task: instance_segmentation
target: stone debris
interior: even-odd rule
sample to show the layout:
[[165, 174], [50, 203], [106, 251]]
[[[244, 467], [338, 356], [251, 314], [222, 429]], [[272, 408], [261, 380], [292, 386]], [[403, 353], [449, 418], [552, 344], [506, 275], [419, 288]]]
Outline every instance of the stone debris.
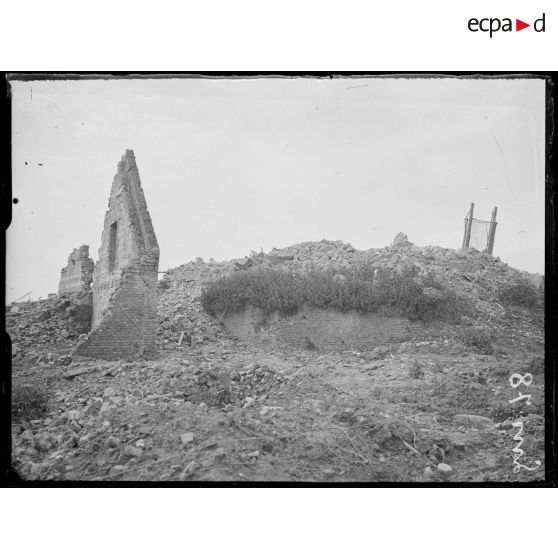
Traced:
[[[488, 318], [499, 317], [503, 314], [502, 305], [498, 303], [496, 294], [499, 288], [529, 277], [530, 282], [541, 284], [541, 276], [518, 271], [501, 262], [499, 258], [473, 249], [451, 249], [434, 246], [419, 247], [410, 242], [403, 233], [399, 233], [391, 245], [382, 249], [357, 250], [348, 244], [338, 241], [305, 242], [282, 249], [274, 249], [267, 253], [260, 252], [244, 259], [227, 262], [212, 262], [194, 261], [166, 272], [162, 284], [179, 296], [189, 295], [194, 300], [200, 295], [204, 286], [213, 281], [233, 273], [240, 268], [237, 264], [252, 259], [251, 267], [292, 269], [298, 271], [310, 268], [332, 268], [341, 270], [347, 266], [366, 262], [378, 268], [390, 268], [400, 271], [414, 267], [418, 273], [419, 278], [432, 275], [445, 286], [457, 292], [474, 303], [478, 311]], [[439, 296], [435, 289], [427, 287], [433, 297]], [[336, 280], [343, 281], [343, 275], [339, 272]]]
[[195, 461], [192, 461], [185, 467], [181, 475], [181, 480], [189, 478], [194, 475], [199, 468], [200, 468], [200, 464]]
[[80, 367], [66, 370], [63, 374], [64, 378], [70, 379], [81, 375], [99, 371], [99, 367], [95, 366], [87, 366], [83, 367]]
[[125, 457], [137, 458], [141, 458], [143, 454], [143, 449], [138, 447], [134, 447], [129, 445], [124, 448], [123, 453]]
[[[498, 290], [523, 278], [524, 274], [502, 263], [497, 257], [471, 249], [454, 250], [432, 246], [420, 247], [411, 243], [404, 234], [400, 232], [392, 245], [381, 249], [357, 250], [348, 244], [338, 241], [306, 242], [282, 249], [274, 249], [267, 253], [260, 252], [243, 259], [226, 262], [204, 262], [201, 258], [167, 271], [159, 283], [158, 326], [156, 330], [158, 347], [173, 350], [177, 345], [186, 348], [227, 337], [227, 333], [218, 321], [205, 314], [199, 302], [203, 288], [211, 282], [245, 268], [243, 262], [251, 261], [250, 267], [291, 269], [297, 271], [313, 268], [334, 268], [340, 270], [347, 266], [367, 263], [378, 269], [389, 268], [398, 271], [414, 268], [418, 275], [417, 280], [431, 276], [447, 288], [456, 292], [469, 303], [476, 313], [474, 317], [467, 316], [463, 317], [463, 324], [478, 327], [490, 325], [499, 332], [505, 329], [506, 310], [498, 301]], [[434, 299], [440, 297], [441, 293], [430, 285], [423, 290]], [[337, 280], [342, 281], [344, 276], [338, 272]]]
[[201, 346], [211, 340], [230, 338], [223, 326], [204, 312], [199, 301], [187, 293], [183, 293], [178, 289], [172, 288], [159, 294], [158, 314], [157, 315], [158, 325], [156, 329], [157, 343], [158, 347], [174, 350], [178, 346], [186, 350], [197, 346]]
[[459, 414], [454, 417], [455, 424], [471, 428], [486, 429], [492, 428], [496, 425], [494, 423], [490, 418], [477, 415], [463, 414]]
[[194, 441], [194, 435], [192, 432], [188, 432], [181, 435], [180, 437], [182, 445], [185, 446]]
[[435, 473], [431, 466], [426, 466], [423, 472], [424, 479], [431, 480]]
[[[55, 296], [45, 300], [8, 306], [6, 318], [13, 345], [14, 384], [31, 381], [47, 393], [50, 407], [47, 416], [12, 424], [14, 469], [25, 479], [110, 480], [348, 480], [385, 481], [417, 479], [428, 482], [512, 479], [511, 466], [504, 473], [493, 464], [496, 457], [509, 458], [514, 416], [508, 401], [514, 394], [507, 383], [510, 373], [533, 373], [533, 401], [524, 417], [531, 455], [544, 443], [542, 327], [531, 312], [514, 308], [515, 319], [497, 300], [497, 289], [515, 281], [522, 274], [491, 256], [476, 251], [414, 246], [404, 237], [387, 248], [359, 251], [341, 242], [310, 242], [230, 262], [194, 261], [166, 272], [157, 285], [156, 345], [161, 350], [155, 360], [121, 358], [118, 362], [87, 358], [72, 353], [82, 335], [73, 318], [74, 295]], [[406, 341], [384, 345], [373, 350], [322, 352], [253, 344], [234, 339], [216, 320], [205, 314], [198, 299], [206, 284], [246, 266], [282, 266], [288, 269], [335, 265], [337, 269], [360, 261], [397, 269], [416, 266], [419, 277], [431, 274], [473, 302], [479, 313], [461, 324], [440, 324]], [[503, 347], [486, 356], [464, 345], [455, 333], [460, 328], [486, 328]], [[403, 440], [431, 462], [431, 466], [403, 445]], [[421, 377], [408, 378], [415, 362]]]
[[67, 294], [46, 299], [19, 304], [19, 310], [17, 314], [11, 313], [9, 309], [6, 314], [6, 329], [11, 338], [12, 348], [12, 357], [40, 358], [46, 363], [56, 357], [47, 358], [46, 348], [56, 345], [64, 345], [71, 349], [78, 340], [80, 335], [89, 330], [91, 310], [83, 316], [83, 300], [79, 294]]

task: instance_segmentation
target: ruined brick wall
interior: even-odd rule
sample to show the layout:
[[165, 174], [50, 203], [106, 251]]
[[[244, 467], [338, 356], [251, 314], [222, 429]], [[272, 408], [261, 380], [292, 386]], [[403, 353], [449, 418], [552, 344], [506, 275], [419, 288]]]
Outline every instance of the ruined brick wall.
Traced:
[[67, 266], [61, 270], [61, 276], [58, 291], [58, 297], [67, 304], [67, 311], [69, 315], [71, 329], [80, 333], [86, 333], [91, 330], [92, 312], [92, 306], [93, 302], [92, 297], [91, 285], [93, 277], [94, 265], [93, 261], [89, 256], [89, 248], [86, 244], [72, 251], [68, 258]]
[[238, 337], [245, 339], [276, 341], [300, 348], [309, 348], [313, 346], [323, 350], [345, 350], [350, 349], [367, 350], [392, 342], [405, 340], [422, 327], [404, 318], [395, 318], [374, 314], [363, 314], [356, 312], [343, 312], [313, 308], [307, 308], [291, 317], [280, 317], [276, 313], [267, 317], [260, 308], [249, 307], [242, 312], [230, 313], [224, 317], [222, 321], [229, 331]]
[[89, 336], [75, 351], [78, 355], [112, 359], [152, 354], [155, 350], [155, 340], [157, 296], [157, 276], [159, 257], [159, 249], [142, 189], [133, 151], [127, 150], [118, 165], [118, 171], [113, 182], [104, 224], [98, 261], [95, 266], [93, 277], [93, 315], [92, 330]]
[[93, 308], [92, 305], [92, 295], [91, 291], [86, 293], [73, 293], [65, 296], [69, 298], [70, 304], [68, 311], [70, 317], [72, 330], [82, 333], [88, 333], [91, 328]]
[[73, 250], [68, 258], [67, 266], [61, 270], [61, 276], [58, 290], [58, 294], [62, 295], [70, 293], [87, 292], [90, 290], [93, 276], [94, 264], [93, 260], [89, 256], [89, 248], [86, 244], [78, 248]]

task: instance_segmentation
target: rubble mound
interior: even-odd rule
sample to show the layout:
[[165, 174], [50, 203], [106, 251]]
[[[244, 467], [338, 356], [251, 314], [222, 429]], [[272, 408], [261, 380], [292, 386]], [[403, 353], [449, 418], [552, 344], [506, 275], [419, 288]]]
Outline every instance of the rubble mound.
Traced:
[[12, 356], [32, 357], [42, 355], [47, 347], [61, 343], [69, 348], [76, 344], [78, 339], [85, 336], [89, 328], [91, 317], [91, 309], [87, 294], [73, 293], [57, 296], [52, 296], [45, 300], [31, 301], [12, 305], [7, 307], [6, 322], [6, 329], [11, 338], [12, 348]]
[[165, 291], [170, 288], [174, 294], [180, 294], [196, 296], [200, 294], [203, 286], [219, 278], [227, 275], [235, 271], [235, 263], [242, 260], [236, 260], [228, 262], [217, 262], [213, 261], [207, 262], [199, 258], [165, 272], [163, 279], [159, 282], [159, 299], [162, 294], [164, 299]]
[[204, 262], [201, 258], [166, 272], [160, 284], [159, 301], [159, 327], [157, 331], [160, 346], [172, 348], [178, 344], [198, 344], [228, 336], [219, 322], [219, 316], [212, 317], [201, 308], [200, 299], [203, 292], [218, 280], [246, 272], [271, 270], [293, 272], [335, 271], [335, 280], [343, 283], [351, 269], [361, 267], [405, 274], [410, 271], [426, 296], [434, 301], [448, 292], [456, 293], [473, 311], [473, 315], [463, 315], [462, 323], [499, 332], [506, 329], [506, 319], [515, 307], [506, 296], [511, 286], [530, 284], [535, 288], [537, 277], [512, 268], [497, 257], [472, 249], [451, 249], [434, 246], [419, 247], [410, 242], [405, 234], [399, 233], [391, 245], [380, 249], [358, 250], [349, 244], [338, 241], [305, 242], [280, 249], [275, 248], [268, 252], [253, 252], [245, 258], [224, 262]]
[[[158, 355], [153, 360], [111, 361], [73, 359], [69, 354], [80, 334], [73, 324], [74, 303], [62, 297], [8, 306], [7, 323], [14, 347], [12, 365], [12, 468], [24, 480], [105, 481], [153, 481], [452, 482], [544, 481], [544, 329], [542, 305], [525, 290], [542, 284], [540, 276], [529, 276], [484, 253], [396, 242], [382, 249], [356, 250], [347, 244], [325, 241], [305, 243], [228, 262], [193, 261], [164, 273], [158, 285]], [[343, 350], [326, 352], [312, 348], [283, 347], [234, 339], [200, 305], [202, 290], [217, 279], [255, 267], [300, 270], [307, 266], [336, 270], [364, 262], [369, 267], [403, 272], [411, 267], [416, 280], [429, 277], [465, 297], [476, 307], [476, 314], [457, 324], [442, 324], [402, 342], [390, 342], [370, 350]], [[510, 456], [516, 444], [516, 421], [521, 416], [525, 469], [514, 471]], [[520, 398], [509, 377], [532, 375], [528, 402]], [[350, 282], [349, 272], [335, 271], [338, 282]], [[434, 298], [440, 290], [432, 287], [423, 290]]]
[[395, 247], [408, 246], [412, 245], [412, 244], [404, 233], [401, 232], [397, 234], [392, 243], [392, 246]]
[[[357, 250], [349, 244], [339, 241], [304, 242], [280, 249], [275, 248], [267, 253], [261, 252], [239, 259], [224, 262], [204, 261], [200, 258], [164, 272], [158, 288], [158, 311], [157, 344], [159, 348], [190, 347], [230, 337], [219, 321], [202, 310], [200, 299], [203, 290], [217, 280], [247, 269], [275, 269], [296, 271], [333, 269], [342, 271], [336, 277], [341, 281], [343, 269], [364, 263], [379, 269], [402, 271], [414, 267], [419, 280], [429, 277], [468, 300], [477, 312], [474, 325], [496, 327], [494, 320], [503, 319], [512, 309], [505, 296], [511, 286], [529, 284], [542, 294], [543, 278], [539, 275], [522, 272], [512, 268], [497, 257], [472, 249], [451, 249], [434, 246], [419, 247], [410, 242], [405, 234], [399, 233], [391, 245], [380, 249]], [[43, 300], [16, 304], [7, 307], [7, 330], [12, 338], [12, 356], [44, 356], [46, 347], [61, 343], [70, 350], [74, 348], [79, 337], [88, 331], [83, 314], [85, 307], [79, 293], [56, 296]], [[435, 288], [425, 287], [424, 292], [435, 298], [438, 294]]]
[[158, 326], [156, 330], [158, 347], [173, 349], [178, 346], [187, 347], [192, 347], [228, 336], [222, 325], [204, 312], [198, 298], [173, 286], [159, 295], [158, 308]]
[[350, 245], [339, 240], [335, 241], [324, 240], [317, 242], [304, 242], [282, 249], [273, 249], [262, 258], [267, 264], [276, 265], [287, 264], [296, 267], [303, 267], [313, 266], [319, 268], [329, 267], [352, 262], [355, 258], [356, 250]]

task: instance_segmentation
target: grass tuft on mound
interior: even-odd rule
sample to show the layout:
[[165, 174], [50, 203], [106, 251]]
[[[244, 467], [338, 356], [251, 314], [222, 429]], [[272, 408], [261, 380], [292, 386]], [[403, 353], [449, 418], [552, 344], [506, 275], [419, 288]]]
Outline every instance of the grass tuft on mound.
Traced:
[[467, 306], [463, 300], [430, 276], [418, 281], [416, 269], [410, 267], [400, 274], [388, 269], [377, 270], [369, 264], [360, 264], [349, 268], [335, 269], [310, 269], [305, 272], [290, 271], [282, 269], [256, 268], [235, 273], [211, 283], [203, 290], [201, 300], [204, 310], [215, 317], [220, 317], [226, 312], [239, 312], [250, 306], [259, 307], [268, 313], [277, 312], [284, 316], [294, 314], [305, 305], [313, 307], [343, 311], [357, 311], [367, 313], [378, 313], [388, 316], [408, 318], [412, 320], [430, 321], [437, 320], [454, 321], [467, 312]]
[[515, 306], [519, 306], [527, 308], [534, 308], [542, 304], [542, 295], [536, 287], [526, 280], [520, 280], [507, 286], [500, 288], [498, 293], [500, 301], [505, 304]]
[[34, 386], [15, 382], [12, 386], [12, 421], [19, 422], [43, 418], [47, 413], [49, 408], [47, 396]]

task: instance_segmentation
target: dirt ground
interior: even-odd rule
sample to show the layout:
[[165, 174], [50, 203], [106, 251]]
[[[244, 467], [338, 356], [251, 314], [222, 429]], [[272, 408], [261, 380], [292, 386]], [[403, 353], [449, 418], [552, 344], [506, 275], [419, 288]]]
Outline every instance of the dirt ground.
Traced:
[[[494, 354], [481, 354], [459, 342], [459, 326], [431, 329], [419, 338], [365, 352], [353, 351], [325, 353], [275, 346], [251, 345], [225, 335], [189, 347], [167, 346], [155, 360], [129, 362], [69, 361], [56, 356], [68, 354], [75, 342], [67, 340], [47, 348], [51, 354], [42, 360], [22, 354], [13, 360], [12, 382], [15, 388], [36, 387], [48, 397], [48, 411], [34, 420], [14, 420], [12, 426], [12, 462], [17, 475], [29, 480], [117, 481], [464, 482], [500, 482], [544, 480], [544, 380], [542, 315], [509, 314], [494, 323]], [[510, 404], [520, 393], [532, 395], [527, 406], [527, 398]], [[515, 468], [516, 462], [535, 469]]]

